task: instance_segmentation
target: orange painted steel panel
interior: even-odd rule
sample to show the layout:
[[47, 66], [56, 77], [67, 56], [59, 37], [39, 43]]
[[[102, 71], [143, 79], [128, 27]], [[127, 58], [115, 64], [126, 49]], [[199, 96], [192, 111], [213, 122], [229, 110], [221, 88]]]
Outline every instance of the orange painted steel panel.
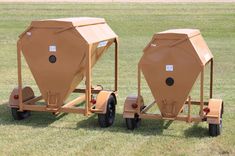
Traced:
[[70, 94], [78, 85], [82, 81], [85, 76], [85, 72], [87, 62], [86, 55], [90, 45], [91, 49], [91, 66], [93, 67], [96, 62], [108, 48], [117, 38], [117, 36], [106, 23], [103, 18], [90, 18], [83, 17], [79, 18], [75, 18], [53, 19], [37, 21], [33, 21], [30, 26], [20, 37], [19, 41], [22, 52], [38, 86], [44, 100], [53, 107], [60, 107]]
[[141, 69], [155, 99], [163, 117], [167, 117], [172, 118], [176, 117], [180, 112], [189, 94], [192, 87], [196, 80], [206, 63], [210, 61], [213, 57], [210, 51], [202, 37], [199, 30], [195, 29], [174, 29], [155, 34], [150, 42], [144, 50], [144, 53], [139, 63], [140, 69]]

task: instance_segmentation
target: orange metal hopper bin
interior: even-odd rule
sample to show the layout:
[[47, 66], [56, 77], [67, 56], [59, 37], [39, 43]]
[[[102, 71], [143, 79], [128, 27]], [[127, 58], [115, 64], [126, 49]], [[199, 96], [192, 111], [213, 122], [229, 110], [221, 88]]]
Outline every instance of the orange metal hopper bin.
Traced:
[[[220, 134], [222, 122], [223, 103], [221, 99], [212, 99], [213, 68], [213, 56], [206, 43], [201, 35], [199, 30], [195, 29], [176, 29], [172, 30], [169, 30], [155, 34], [149, 44], [145, 47], [143, 55], [138, 64], [138, 96], [128, 96], [124, 105], [124, 117], [126, 120], [127, 128], [132, 129], [136, 128], [141, 118], [165, 119], [168, 120], [178, 120], [190, 122], [194, 122], [207, 121], [209, 124], [209, 129], [210, 135], [215, 136]], [[154, 98], [153, 102], [147, 105], [143, 101], [141, 93], [141, 74], [143, 74]], [[207, 64], [211, 64], [210, 83], [210, 97], [209, 102], [203, 100], [204, 92], [203, 88], [204, 82], [204, 69]], [[191, 101], [190, 92], [196, 80], [200, 74], [200, 101]], [[192, 104], [200, 106], [199, 115], [193, 116], [191, 114], [191, 106]], [[156, 103], [161, 113], [149, 113], [148, 111]], [[186, 115], [180, 114], [186, 104], [188, 107], [188, 114]]]
[[[29, 27], [20, 35], [17, 45], [18, 63], [18, 87], [14, 89], [10, 97], [9, 105], [12, 109], [12, 114], [15, 119], [22, 119], [29, 115], [29, 111], [47, 111], [55, 113], [65, 112], [80, 113], [87, 115], [94, 113], [98, 113], [99, 121], [101, 127], [107, 127], [113, 124], [115, 115], [115, 111], [117, 88], [117, 83], [118, 47], [118, 37], [111, 29], [103, 18], [98, 18], [80, 17], [78, 18], [68, 18], [33, 21]], [[110, 47], [112, 43], [115, 43], [115, 56], [114, 61], [115, 67], [114, 78], [115, 76], [114, 89], [110, 91], [105, 90], [100, 86], [92, 86], [91, 76], [92, 68], [106, 50]], [[41, 93], [41, 96], [35, 97], [33, 90], [29, 87], [23, 87], [21, 72], [21, 53], [23, 53], [25, 59]], [[85, 94], [67, 103], [64, 102], [72, 92]], [[76, 88], [82, 80], [85, 80], [86, 89]], [[45, 101], [45, 105], [37, 105], [37, 101], [42, 99]], [[76, 106], [77, 104], [85, 102], [85, 106], [81, 108]]]

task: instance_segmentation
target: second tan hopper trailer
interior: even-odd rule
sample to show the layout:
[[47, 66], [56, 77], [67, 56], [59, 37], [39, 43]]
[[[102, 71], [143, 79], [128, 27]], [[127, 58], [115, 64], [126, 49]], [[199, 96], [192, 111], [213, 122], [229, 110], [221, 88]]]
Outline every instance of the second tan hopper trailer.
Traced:
[[[169, 30], [155, 34], [149, 44], [145, 47], [143, 55], [138, 64], [138, 92], [137, 96], [130, 95], [126, 99], [124, 106], [124, 111], [123, 116], [126, 121], [127, 129], [135, 129], [142, 118], [154, 119], [177, 120], [189, 122], [198, 122], [207, 121], [209, 125], [209, 134], [212, 136], [220, 135], [222, 126], [223, 102], [221, 99], [212, 99], [213, 75], [213, 56], [206, 43], [202, 37], [199, 30], [193, 29], [177, 29], [175, 30]], [[152, 103], [148, 104], [144, 103], [141, 91], [141, 75], [143, 74], [154, 98]], [[204, 100], [204, 74], [206, 65], [210, 65], [210, 81], [209, 100]], [[200, 74], [200, 100], [192, 100], [190, 92], [196, 80]], [[156, 103], [161, 113], [149, 112], [149, 111]], [[192, 115], [192, 105], [199, 106], [199, 113]], [[182, 114], [183, 110], [186, 105], [188, 106], [188, 114]]]
[[[18, 87], [13, 90], [10, 96], [9, 105], [12, 111], [13, 117], [18, 120], [28, 117], [31, 111], [39, 111], [52, 112], [56, 114], [61, 112], [72, 113], [80, 113], [87, 116], [93, 113], [97, 113], [100, 126], [105, 127], [111, 126], [113, 124], [115, 117], [116, 97], [117, 93], [118, 63], [118, 37], [107, 24], [103, 18], [92, 18], [82, 17], [80, 18], [74, 18], [54, 19], [37, 21], [33, 21], [26, 31], [20, 35], [17, 46], [18, 76]], [[114, 90], [106, 90], [101, 86], [92, 86], [92, 68], [104, 52], [109, 48], [112, 43], [115, 43], [114, 66]], [[21, 55], [23, 54], [25, 59], [41, 93], [41, 96], [35, 96], [33, 90], [29, 87], [25, 87], [22, 82]], [[65, 101], [71, 93], [77, 93], [82, 94], [70, 102], [65, 102]], [[76, 88], [84, 79], [85, 81], [85, 88]], [[43, 104], [37, 102], [41, 100], [45, 100]], [[81, 105], [85, 102], [85, 106]]]

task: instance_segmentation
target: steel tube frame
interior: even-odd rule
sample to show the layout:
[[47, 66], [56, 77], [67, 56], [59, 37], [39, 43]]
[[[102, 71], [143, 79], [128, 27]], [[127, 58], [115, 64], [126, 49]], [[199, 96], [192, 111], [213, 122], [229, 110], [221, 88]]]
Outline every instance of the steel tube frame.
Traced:
[[[189, 111], [187, 115], [179, 115], [174, 118], [163, 118], [161, 114], [157, 114], [145, 113], [148, 111], [141, 111], [140, 108], [140, 98], [139, 98], [141, 95], [141, 70], [139, 64], [138, 66], [138, 88], [138, 98], [137, 102], [138, 106], [137, 108], [138, 110], [134, 113], [137, 113], [138, 114], [140, 118], [157, 119], [177, 120], [181, 121], [192, 122], [200, 122], [205, 120], [203, 120], [204, 118], [203, 109], [204, 105], [208, 105], [208, 101], [204, 101], [203, 94], [204, 96], [204, 67], [202, 67], [202, 70], [200, 74], [200, 101], [191, 101], [191, 96], [188, 101], [187, 99], [184, 103], [189, 105]], [[210, 90], [209, 94], [210, 98], [212, 98], [213, 90], [213, 58], [207, 63], [210, 63]], [[192, 116], [191, 113], [191, 105], [198, 105], [200, 106], [200, 110], [199, 115], [195, 116]], [[149, 107], [148, 109], [149, 109], [153, 106], [152, 103], [151, 104], [146, 107], [150, 106]]]
[[[69, 102], [61, 107], [55, 109], [51, 108], [47, 108], [47, 106], [45, 105], [36, 105], [35, 103], [43, 98], [42, 97], [41, 95], [32, 99], [25, 101], [23, 101], [22, 92], [22, 74], [21, 65], [22, 67], [21, 56], [22, 48], [20, 42], [20, 40], [18, 40], [17, 45], [17, 61], [18, 81], [18, 85], [19, 105], [19, 111], [29, 110], [36, 111], [41, 111], [54, 112], [59, 113], [57, 112], [76, 113], [81, 113], [85, 115], [86, 116], [90, 114], [96, 112], [93, 110], [91, 110], [91, 95], [93, 94], [97, 94], [102, 90], [96, 89], [91, 89], [91, 71], [92, 73], [91, 64], [91, 51], [92, 45], [88, 45], [88, 51], [86, 57], [87, 61], [86, 70], [86, 89], [76, 89], [72, 92], [78, 93], [83, 92], [81, 93], [85, 93], [85, 96], [81, 96]], [[118, 87], [118, 56], [119, 46], [118, 39], [116, 38], [114, 39], [115, 47], [115, 55], [114, 62], [115, 66], [114, 77], [114, 91], [117, 95]], [[83, 102], [81, 101], [86, 101], [85, 106], [85, 108], [72, 107], [78, 102]]]

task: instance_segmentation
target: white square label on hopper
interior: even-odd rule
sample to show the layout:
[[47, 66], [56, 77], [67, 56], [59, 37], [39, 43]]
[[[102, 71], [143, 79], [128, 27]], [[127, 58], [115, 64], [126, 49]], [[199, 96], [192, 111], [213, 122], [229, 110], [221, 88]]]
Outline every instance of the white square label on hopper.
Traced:
[[30, 36], [33, 34], [30, 32], [26, 32], [27, 35]]
[[166, 65], [166, 71], [170, 71], [170, 72], [174, 70], [174, 69], [173, 65]]
[[56, 52], [56, 46], [54, 45], [50, 45], [49, 47], [49, 51], [52, 52]]
[[209, 53], [208, 53], [204, 55], [204, 57], [207, 63], [208, 60], [209, 62], [210, 57], [211, 58]]
[[97, 47], [98, 48], [103, 47], [107, 45], [108, 41], [103, 41], [99, 42], [99, 43]]

